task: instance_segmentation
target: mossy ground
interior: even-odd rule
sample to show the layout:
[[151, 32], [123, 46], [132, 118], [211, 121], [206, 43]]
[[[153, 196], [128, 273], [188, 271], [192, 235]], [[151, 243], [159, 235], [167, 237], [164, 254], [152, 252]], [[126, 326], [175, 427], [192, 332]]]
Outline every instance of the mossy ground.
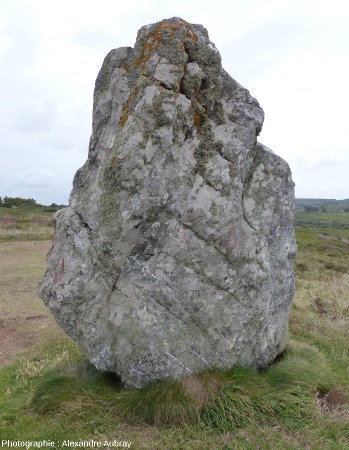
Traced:
[[49, 247], [49, 241], [0, 242], [0, 319], [0, 330], [19, 334], [17, 345], [10, 349], [0, 368], [0, 439], [53, 440], [61, 442], [65, 439], [126, 440], [132, 443], [133, 449], [349, 449], [349, 443], [349, 245], [349, 230], [333, 227], [319, 228], [319, 226], [297, 227], [297, 240], [299, 248], [295, 266], [297, 287], [290, 320], [290, 335], [286, 351], [273, 365], [260, 372], [239, 368], [224, 372], [208, 372], [182, 382], [155, 383], [139, 391], [123, 389], [116, 378], [108, 374], [101, 374], [81, 356], [75, 344], [62, 333], [47, 310], [36, 296], [36, 288], [45, 268], [45, 254]]

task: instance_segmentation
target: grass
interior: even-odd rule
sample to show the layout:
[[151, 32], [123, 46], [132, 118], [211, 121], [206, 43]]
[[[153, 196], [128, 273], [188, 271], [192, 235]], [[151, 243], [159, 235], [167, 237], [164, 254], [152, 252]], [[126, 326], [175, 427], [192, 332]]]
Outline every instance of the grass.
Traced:
[[[58, 449], [64, 439], [126, 440], [133, 443], [131, 448], [140, 449], [340, 449], [349, 449], [349, 231], [342, 227], [322, 227], [312, 224], [305, 227], [297, 224], [297, 239], [299, 250], [295, 264], [296, 276], [296, 292], [291, 314], [288, 346], [286, 350], [270, 367], [258, 372], [244, 368], [233, 368], [228, 371], [209, 371], [178, 382], [169, 381], [153, 383], [140, 390], [125, 390], [114, 375], [99, 373], [79, 352], [78, 347], [61, 332], [46, 309], [36, 297], [35, 288], [43, 273], [45, 262], [44, 256], [50, 242], [0, 242], [0, 253], [7, 256], [0, 259], [0, 287], [6, 285], [6, 289], [0, 291], [0, 316], [7, 327], [17, 320], [25, 335], [31, 342], [27, 347], [19, 346], [6, 356], [6, 365], [0, 366], [0, 439], [54, 439]], [[42, 317], [27, 321], [29, 315]]]

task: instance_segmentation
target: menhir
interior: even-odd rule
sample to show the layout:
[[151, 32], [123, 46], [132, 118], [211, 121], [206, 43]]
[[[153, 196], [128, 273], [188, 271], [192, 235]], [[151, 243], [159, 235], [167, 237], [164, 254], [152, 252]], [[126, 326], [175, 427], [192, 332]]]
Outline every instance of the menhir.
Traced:
[[58, 323], [74, 340], [98, 369], [117, 373], [127, 386], [138, 388], [156, 379], [176, 379], [210, 368], [224, 369], [237, 365], [261, 368], [271, 362], [285, 347], [290, 304], [294, 293], [293, 261], [296, 251], [293, 222], [294, 214], [294, 186], [287, 163], [257, 141], [264, 115], [257, 101], [222, 69], [220, 55], [203, 26], [190, 24], [178, 17], [140, 28], [134, 48], [126, 47], [113, 50], [108, 54], [97, 77], [94, 95], [93, 128], [87, 161], [75, 176], [69, 206], [55, 214], [56, 230], [45, 276], [40, 288], [40, 296], [49, 307]]

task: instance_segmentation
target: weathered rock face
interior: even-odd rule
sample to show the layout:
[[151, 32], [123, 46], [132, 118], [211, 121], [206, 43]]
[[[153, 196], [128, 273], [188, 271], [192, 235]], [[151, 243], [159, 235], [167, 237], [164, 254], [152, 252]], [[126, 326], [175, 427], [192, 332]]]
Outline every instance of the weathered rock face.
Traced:
[[48, 257], [48, 269], [40, 288], [40, 296], [50, 308], [59, 325], [75, 340], [97, 368], [118, 373], [127, 386], [140, 387], [155, 379], [180, 377], [209, 368], [228, 368], [234, 365], [265, 367], [284, 349], [290, 305], [294, 291], [293, 262], [296, 250], [293, 226], [294, 202], [293, 184], [288, 164], [256, 140], [263, 123], [263, 112], [257, 101], [222, 69], [220, 55], [203, 27], [174, 18], [141, 28], [134, 48], [118, 48], [108, 54], [97, 77], [94, 96], [93, 126], [88, 159], [75, 176], [69, 207], [58, 212], [55, 217], [56, 229], [52, 248]]

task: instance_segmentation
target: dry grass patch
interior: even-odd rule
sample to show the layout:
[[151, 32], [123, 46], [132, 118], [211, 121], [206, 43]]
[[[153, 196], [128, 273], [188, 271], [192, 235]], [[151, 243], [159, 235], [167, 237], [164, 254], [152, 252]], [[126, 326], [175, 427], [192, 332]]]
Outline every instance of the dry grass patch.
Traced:
[[185, 393], [189, 395], [194, 401], [196, 405], [199, 411], [204, 405], [210, 405], [214, 400], [218, 392], [226, 382], [227, 383], [230, 379], [222, 373], [217, 371], [218, 372], [203, 372], [205, 373], [190, 376], [181, 381]]
[[329, 414], [331, 418], [343, 421], [349, 424], [349, 403], [348, 386], [343, 386], [336, 389], [333, 389], [328, 392], [320, 390], [316, 392], [316, 399], [318, 407], [321, 413]]
[[51, 239], [53, 235], [53, 227], [52, 212], [46, 212], [36, 209], [28, 209], [16, 208], [12, 209], [8, 208], [0, 208], [0, 241], [13, 241], [44, 240]]

